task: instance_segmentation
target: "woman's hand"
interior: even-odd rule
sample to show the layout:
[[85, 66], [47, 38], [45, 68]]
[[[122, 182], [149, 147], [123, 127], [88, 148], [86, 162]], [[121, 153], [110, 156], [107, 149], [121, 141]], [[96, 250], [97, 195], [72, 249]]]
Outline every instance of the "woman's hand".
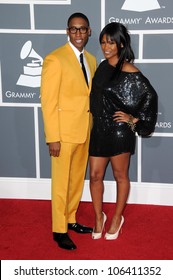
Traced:
[[121, 111], [116, 111], [118, 112], [115, 112], [113, 116], [113, 120], [117, 122], [125, 122], [129, 123], [130, 122], [135, 124], [136, 123], [140, 120], [134, 117], [130, 114], [125, 113]]
[[113, 120], [116, 122], [126, 122], [132, 131], [135, 132], [136, 123], [137, 123], [139, 119], [135, 118], [130, 114], [127, 114], [121, 111], [116, 111], [118, 112], [115, 112], [113, 116]]
[[131, 115], [129, 114], [127, 114], [121, 111], [116, 111], [118, 112], [115, 112], [113, 116], [113, 120], [116, 122], [128, 122]]

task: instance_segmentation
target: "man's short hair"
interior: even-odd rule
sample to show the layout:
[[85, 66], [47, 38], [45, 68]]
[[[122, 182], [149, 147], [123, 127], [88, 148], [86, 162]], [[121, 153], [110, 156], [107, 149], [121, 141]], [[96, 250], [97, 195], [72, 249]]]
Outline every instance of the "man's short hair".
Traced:
[[69, 28], [70, 22], [73, 18], [82, 18], [86, 21], [88, 26], [90, 26], [89, 20], [88, 20], [87, 16], [82, 13], [78, 12], [74, 13], [68, 18], [67, 25]]

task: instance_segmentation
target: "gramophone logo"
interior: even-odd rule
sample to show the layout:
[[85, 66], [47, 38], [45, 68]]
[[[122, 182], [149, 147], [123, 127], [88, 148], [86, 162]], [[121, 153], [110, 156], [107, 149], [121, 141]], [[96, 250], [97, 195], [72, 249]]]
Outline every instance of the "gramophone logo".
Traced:
[[23, 46], [20, 53], [20, 57], [23, 61], [24, 60], [29, 57], [29, 58], [33, 58], [30, 63], [27, 63], [23, 68], [23, 74], [21, 74], [16, 84], [22, 86], [31, 87], [33, 88], [40, 87], [41, 77], [42, 66], [43, 62], [43, 58], [39, 55], [36, 52], [32, 47], [32, 43], [31, 41], [27, 41]]
[[146, 11], [159, 9], [161, 8], [157, 0], [125, 0], [125, 1], [121, 9], [124, 10], [134, 11], [138, 12], [142, 12]]

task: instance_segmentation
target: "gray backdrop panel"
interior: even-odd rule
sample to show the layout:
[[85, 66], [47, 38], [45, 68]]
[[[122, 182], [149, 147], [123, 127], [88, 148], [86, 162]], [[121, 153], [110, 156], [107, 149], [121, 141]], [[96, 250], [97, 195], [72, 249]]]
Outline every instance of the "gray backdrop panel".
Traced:
[[153, 35], [145, 35], [144, 38], [144, 42], [143, 46], [144, 50], [143, 56], [145, 60], [145, 58], [152, 59], [172, 59], [173, 57], [173, 35], [171, 34], [157, 34]]
[[39, 109], [39, 139], [40, 157], [40, 177], [43, 178], [50, 178], [51, 174], [50, 167], [51, 167], [51, 163], [49, 154], [48, 147], [45, 143], [45, 139], [43, 126], [42, 115], [41, 109]]
[[148, 142], [147, 139], [143, 140], [142, 147], [142, 182], [146, 182], [167, 183], [172, 183], [173, 181], [173, 175], [172, 168], [173, 164], [172, 147], [172, 138], [166, 137], [154, 137], [149, 140]]
[[30, 29], [30, 25], [29, 6], [27, 5], [12, 5], [0, 4], [0, 28], [5, 29]]
[[36, 177], [35, 151], [35, 145], [34, 122], [34, 113], [33, 108], [26, 108], [0, 107], [0, 128], [1, 134], [0, 157], [0, 177], [21, 177], [32, 178]]

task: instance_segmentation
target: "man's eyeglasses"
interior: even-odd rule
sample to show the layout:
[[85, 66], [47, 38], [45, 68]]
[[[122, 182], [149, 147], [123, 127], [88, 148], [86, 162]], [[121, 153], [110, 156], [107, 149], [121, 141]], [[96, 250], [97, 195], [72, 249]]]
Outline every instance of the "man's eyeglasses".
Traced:
[[88, 30], [88, 28], [86, 27], [78, 27], [80, 28], [75, 27], [72, 27], [68, 28], [68, 29], [71, 34], [76, 34], [79, 29], [79, 32], [82, 34], [86, 34]]

